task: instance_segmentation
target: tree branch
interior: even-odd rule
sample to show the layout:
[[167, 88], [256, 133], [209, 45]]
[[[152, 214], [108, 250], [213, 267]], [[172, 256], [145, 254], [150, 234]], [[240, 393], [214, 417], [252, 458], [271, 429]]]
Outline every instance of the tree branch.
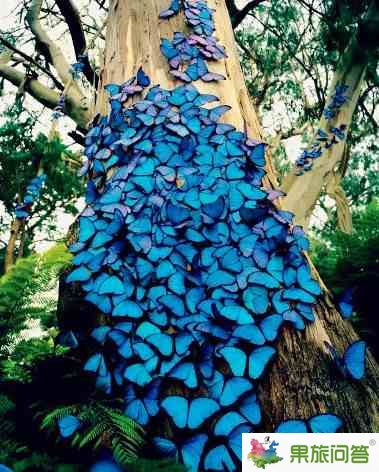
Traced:
[[59, 98], [59, 93], [42, 84], [42, 83], [34, 79], [26, 80], [26, 75], [13, 67], [1, 64], [0, 65], [0, 76], [7, 80], [17, 87], [19, 87], [25, 81], [25, 90], [31, 95], [38, 101], [48, 108], [53, 109], [57, 105]]
[[49, 70], [45, 68], [31, 57], [26, 54], [22, 51], [18, 49], [5, 39], [1, 37], [0, 38], [0, 42], [7, 48], [18, 54], [18, 55], [22, 57], [37, 68], [43, 72], [49, 77], [51, 78], [55, 85], [59, 90], [63, 90], [64, 88], [63, 86]]
[[70, 66], [60, 48], [50, 38], [43, 28], [39, 17], [43, 1], [44, 0], [32, 0], [25, 18], [30, 28], [36, 39], [43, 47], [43, 53], [45, 56], [54, 67], [63, 84], [66, 85], [71, 79]]
[[[329, 100], [334, 93], [337, 84], [344, 84], [348, 86], [349, 100], [338, 112], [335, 116], [328, 118], [322, 116], [317, 128], [328, 131], [333, 127], [345, 126], [345, 133], [347, 134], [351, 125], [353, 114], [358, 104], [369, 60], [379, 44], [379, 2], [375, 0], [371, 5], [367, 13], [340, 59], [329, 92]], [[282, 183], [282, 187], [288, 194], [282, 200], [284, 208], [295, 213], [295, 221], [299, 224], [307, 227], [314, 208], [325, 185], [341, 163], [346, 141], [342, 141], [324, 150], [322, 156], [315, 160], [311, 170], [300, 176], [296, 176], [296, 166], [285, 178]]]
[[266, 0], [253, 0], [248, 3], [240, 10], [237, 7], [234, 0], [226, 0], [226, 5], [228, 9], [232, 25], [235, 29], [244, 19], [248, 14], [250, 12]]
[[[87, 46], [85, 34], [78, 9], [76, 7], [71, 0], [56, 0], [57, 5], [66, 22], [70, 32], [75, 53], [77, 59], [78, 61], [80, 55], [84, 55], [86, 52]], [[83, 72], [88, 81], [97, 88], [99, 82], [99, 78], [92, 68], [89, 62], [87, 54], [83, 62], [84, 66]]]
[[[53, 110], [57, 105], [59, 100], [60, 94], [46, 86], [36, 79], [27, 79], [27, 76], [13, 67], [2, 64], [0, 64], [0, 76], [7, 80], [17, 87], [24, 83], [25, 91], [29, 93], [34, 98], [43, 105]], [[68, 116], [74, 120], [77, 124], [83, 128], [86, 127], [90, 119], [87, 109], [76, 102], [71, 96], [66, 96], [66, 107]]]
[[307, 3], [303, 0], [297, 0], [297, 1], [311, 12], [312, 12], [318, 15], [323, 18], [327, 18], [327, 15], [324, 13], [314, 8], [313, 5], [311, 5]]

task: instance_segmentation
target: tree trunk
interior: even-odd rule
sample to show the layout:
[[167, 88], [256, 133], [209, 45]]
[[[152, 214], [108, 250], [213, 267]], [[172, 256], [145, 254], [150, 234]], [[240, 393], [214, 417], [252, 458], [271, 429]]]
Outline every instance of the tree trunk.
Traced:
[[6, 249], [4, 263], [4, 271], [5, 273], [9, 271], [13, 265], [15, 260], [15, 254], [16, 244], [18, 239], [20, 235], [23, 230], [24, 224], [23, 220], [15, 218], [11, 225], [10, 234]]
[[[368, 354], [366, 379], [361, 382], [353, 382], [340, 377], [325, 349], [324, 341], [331, 342], [340, 354], [357, 337], [350, 323], [343, 320], [333, 305], [325, 287], [324, 297], [317, 307], [317, 320], [302, 332], [296, 332], [292, 329], [285, 329], [278, 345], [279, 356], [259, 390], [259, 395], [263, 406], [264, 418], [261, 431], [272, 431], [275, 425], [284, 419], [299, 417], [305, 418], [325, 411], [338, 414], [345, 420], [345, 432], [368, 432], [377, 428], [377, 418], [379, 383], [379, 369], [372, 356]], [[121, 83], [133, 76], [141, 65], [154, 83], [171, 88], [178, 83], [170, 78], [167, 64], [159, 49], [161, 37], [171, 37], [174, 31], [186, 31], [181, 15], [170, 20], [158, 20], [159, 12], [167, 7], [168, 2], [161, 0], [112, 0], [109, 11], [104, 68], [101, 75], [101, 87], [108, 83]], [[221, 104], [228, 104], [233, 107], [225, 116], [224, 120], [247, 132], [250, 138], [261, 138], [260, 125], [246, 89], [233, 37], [233, 32], [224, 0], [208, 0], [209, 6], [215, 8], [216, 34], [221, 44], [225, 46], [229, 57], [217, 64], [210, 63], [210, 69], [225, 75], [227, 80], [213, 84], [195, 83], [201, 92], [207, 92], [219, 96]], [[60, 320], [79, 311], [73, 309], [73, 299], [67, 291], [67, 287], [61, 286]], [[104, 113], [107, 108], [107, 97], [103, 90], [99, 91], [98, 110]], [[275, 172], [268, 160], [266, 186], [275, 181]]]

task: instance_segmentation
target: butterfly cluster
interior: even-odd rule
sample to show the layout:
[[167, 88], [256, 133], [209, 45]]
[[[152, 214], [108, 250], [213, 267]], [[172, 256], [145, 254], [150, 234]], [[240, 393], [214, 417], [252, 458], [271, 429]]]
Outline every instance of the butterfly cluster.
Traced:
[[78, 56], [78, 62], [72, 64], [70, 68], [70, 71], [74, 80], [79, 80], [79, 79], [85, 68], [85, 61], [88, 60], [88, 56], [86, 54], [82, 54]]
[[343, 124], [339, 127], [331, 127], [330, 134], [321, 129], [318, 129], [315, 142], [311, 146], [309, 149], [305, 149], [296, 161], [297, 171], [297, 175], [302, 175], [303, 171], [308, 171], [312, 169], [313, 163], [314, 160], [322, 156], [323, 152], [346, 138], [346, 125]]
[[[296, 164], [297, 168], [296, 173], [298, 175], [302, 175], [304, 171], [309, 171], [312, 169], [314, 160], [322, 156], [323, 152], [338, 143], [346, 139], [346, 132], [347, 126], [343, 124], [338, 127], [331, 127], [329, 133], [322, 129], [318, 130], [315, 141], [308, 149], [305, 149], [297, 159]], [[345, 94], [349, 87], [344, 84], [339, 84], [336, 88], [330, 104], [326, 106], [323, 113], [325, 118], [329, 119], [335, 117], [339, 110], [346, 102], [348, 98]]]
[[109, 94], [111, 98], [110, 103], [112, 111], [116, 112], [120, 112], [123, 108], [123, 104], [136, 94], [140, 94], [146, 87], [150, 85], [150, 78], [146, 75], [141, 67], [140, 67], [137, 72], [136, 76], [134, 76], [130, 79], [121, 85], [113, 84], [109, 84], [105, 86], [105, 89]]
[[331, 101], [325, 108], [323, 114], [326, 119], [330, 119], [335, 117], [342, 106], [347, 102], [348, 98], [346, 93], [349, 88], [346, 84], [338, 84], [336, 87], [335, 92], [332, 97]]
[[209, 71], [207, 65], [207, 60], [218, 60], [226, 57], [225, 49], [219, 45], [213, 35], [215, 29], [214, 26], [213, 11], [208, 7], [206, 2], [202, 0], [184, 0], [182, 3], [177, 0], [173, 1], [169, 8], [160, 14], [160, 18], [168, 18], [178, 13], [182, 5], [183, 7], [186, 21], [193, 31], [193, 33], [187, 36], [179, 32], [174, 33], [173, 39], [169, 40], [165, 38], [161, 40], [161, 52], [167, 58], [170, 68], [170, 73], [177, 78], [187, 83], [200, 79], [206, 82], [216, 81], [225, 79], [223, 75]]
[[60, 96], [57, 104], [53, 111], [52, 115], [52, 119], [55, 120], [57, 120], [64, 116], [66, 111], [65, 102], [65, 98], [66, 98], [64, 93], [63, 92]]
[[33, 205], [40, 195], [44, 184], [45, 184], [47, 176], [45, 174], [41, 174], [31, 180], [26, 189], [25, 195], [22, 203], [17, 205], [15, 209], [15, 214], [17, 218], [22, 219], [27, 219], [30, 215], [31, 210]]
[[[98, 347], [83, 368], [94, 375], [98, 387], [109, 393], [117, 390], [125, 398], [125, 413], [152, 432], [153, 443], [158, 454], [177, 457], [192, 470], [238, 470], [241, 455], [240, 433], [250, 431], [261, 422], [261, 409], [255, 393], [257, 385], [276, 353], [275, 344], [285, 323], [301, 330], [314, 319], [313, 306], [321, 292], [319, 284], [313, 279], [303, 251], [308, 249], [308, 242], [301, 228], [292, 224], [292, 214], [276, 208], [272, 201], [281, 193], [276, 191], [267, 192], [261, 188], [265, 162], [265, 145], [219, 120], [231, 108], [224, 105], [209, 106], [218, 97], [200, 94], [191, 83], [169, 90], [151, 86], [142, 99], [125, 108], [122, 86], [109, 88], [111, 107], [109, 116], [96, 118], [86, 140], [87, 163], [82, 171], [89, 179], [86, 196], [87, 206], [79, 218], [79, 238], [72, 246], [74, 268], [66, 281], [79, 283], [89, 301], [103, 314], [103, 323], [90, 333]], [[170, 437], [155, 436], [156, 431], [162, 431], [162, 422], [170, 426]], [[77, 425], [71, 417], [68, 422], [74, 429]]]

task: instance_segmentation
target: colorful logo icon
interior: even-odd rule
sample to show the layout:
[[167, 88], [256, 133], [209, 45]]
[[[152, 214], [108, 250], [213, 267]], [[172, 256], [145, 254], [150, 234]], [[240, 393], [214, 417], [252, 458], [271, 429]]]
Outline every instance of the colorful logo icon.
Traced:
[[252, 439], [250, 443], [251, 445], [251, 450], [248, 455], [248, 459], [252, 461], [256, 467], [260, 468], [265, 469], [267, 464], [273, 464], [281, 461], [284, 459], [277, 455], [276, 448], [280, 443], [273, 441], [270, 442], [270, 438], [268, 435], [262, 443], [256, 439]]

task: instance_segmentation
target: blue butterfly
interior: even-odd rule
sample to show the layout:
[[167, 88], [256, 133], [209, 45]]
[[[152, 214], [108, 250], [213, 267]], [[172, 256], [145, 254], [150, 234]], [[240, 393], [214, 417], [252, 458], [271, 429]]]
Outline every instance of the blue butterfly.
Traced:
[[326, 347], [332, 356], [337, 365], [343, 374], [352, 378], [356, 380], [360, 380], [364, 378], [365, 374], [366, 350], [367, 344], [363, 341], [355, 341], [347, 347], [342, 357], [343, 358], [339, 357], [334, 347], [325, 341]]
[[320, 286], [316, 281], [311, 278], [311, 274], [310, 267], [306, 264], [301, 264], [297, 269], [297, 279], [300, 287], [313, 295], [317, 296], [321, 294], [321, 290]]
[[150, 79], [145, 73], [142, 68], [143, 67], [140, 67], [137, 72], [136, 78], [137, 80], [137, 84], [143, 87], [146, 87], [150, 85]]
[[316, 433], [334, 433], [338, 431], [343, 425], [343, 421], [337, 416], [333, 414], [322, 414], [311, 417], [307, 420], [297, 420], [297, 419], [282, 421], [275, 430], [275, 432], [280, 433], [309, 433], [307, 432]]
[[108, 459], [110, 460], [100, 460], [91, 466], [90, 471], [88, 472], [123, 472], [124, 468], [123, 470], [113, 459]]
[[353, 313], [353, 289], [351, 288], [346, 288], [342, 293], [338, 299], [338, 307], [341, 314], [344, 319], [350, 319]]
[[99, 287], [98, 292], [100, 295], [105, 294], [109, 294], [120, 295], [124, 293], [124, 286], [122, 282], [118, 277], [113, 275], [109, 276], [107, 275], [104, 279], [104, 280]]
[[82, 424], [80, 420], [75, 416], [71, 415], [66, 415], [58, 420], [58, 426], [60, 434], [63, 438], [67, 438], [71, 436], [80, 428]]
[[195, 429], [202, 425], [209, 418], [219, 411], [220, 407], [216, 401], [205, 397], [200, 397], [190, 400], [180, 396], [168, 396], [161, 402], [161, 406], [171, 418], [176, 426], [179, 428], [183, 428], [187, 427], [191, 429]]
[[168, 375], [173, 378], [180, 380], [189, 388], [194, 388], [198, 387], [198, 380], [196, 370], [194, 364], [190, 362], [181, 362], [174, 367], [169, 373]]
[[[152, 377], [150, 373], [146, 367], [144, 363], [135, 363], [137, 364], [128, 365], [125, 370], [124, 375], [125, 379], [126, 379], [133, 383], [140, 386], [144, 386], [148, 384], [152, 381]], [[155, 359], [155, 357], [152, 358]]]
[[243, 292], [243, 298], [245, 306], [255, 314], [259, 315], [264, 314], [267, 310], [269, 306], [269, 294], [267, 288], [258, 286], [251, 286]]
[[207, 382], [208, 387], [210, 396], [214, 399], [217, 399], [221, 406], [228, 406], [233, 404], [239, 400], [245, 393], [252, 389], [252, 384], [248, 379], [241, 377], [233, 377], [227, 380], [226, 381], [224, 377], [219, 371], [215, 371], [212, 378]]
[[143, 315], [143, 311], [139, 305], [137, 303], [130, 300], [125, 300], [115, 306], [112, 312], [112, 316], [117, 317], [119, 316], [124, 317], [132, 318], [134, 319], [139, 318]]
[[106, 365], [104, 356], [100, 353], [96, 353], [89, 358], [85, 364], [83, 368], [85, 371], [92, 372], [96, 374], [96, 385], [99, 389], [104, 391], [104, 392], [109, 394], [111, 391], [111, 383], [112, 385], [111, 375]]
[[248, 366], [248, 374], [250, 378], [255, 379], [261, 377], [266, 367], [276, 352], [275, 348], [268, 346], [264, 346], [253, 350], [248, 356], [241, 348], [231, 347], [224, 347], [219, 349], [219, 353], [225, 360], [228, 364], [232, 372], [236, 376], [243, 376]]
[[273, 314], [266, 317], [262, 320], [259, 326], [263, 334], [267, 341], [273, 341], [277, 338], [280, 328], [283, 323], [283, 317], [277, 314]]
[[69, 347], [71, 348], [75, 348], [79, 346], [79, 343], [76, 334], [71, 331], [65, 331], [67, 332], [62, 332], [57, 336], [56, 341], [63, 346]]
[[84, 266], [79, 266], [79, 267], [75, 269], [67, 276], [66, 281], [67, 283], [78, 282], [83, 282], [87, 281], [92, 277], [92, 273], [89, 269]]
[[208, 435], [204, 434], [199, 434], [190, 437], [178, 446], [171, 440], [165, 438], [157, 437], [153, 438], [153, 443], [158, 452], [164, 457], [176, 457], [179, 455], [181, 460], [184, 464], [189, 472], [197, 472], [203, 451], [206, 443], [208, 439]]
[[158, 397], [160, 390], [160, 381], [157, 381], [149, 385], [149, 386], [141, 397], [137, 397], [135, 389], [132, 385], [129, 385], [126, 390], [125, 397], [126, 406], [124, 412], [127, 416], [131, 418], [144, 427], [149, 423], [150, 418], [157, 415], [159, 411]]
[[219, 445], [209, 451], [206, 455], [204, 459], [204, 470], [208, 471], [214, 471], [231, 472], [237, 469], [233, 459], [230, 454], [228, 448], [224, 445]]

